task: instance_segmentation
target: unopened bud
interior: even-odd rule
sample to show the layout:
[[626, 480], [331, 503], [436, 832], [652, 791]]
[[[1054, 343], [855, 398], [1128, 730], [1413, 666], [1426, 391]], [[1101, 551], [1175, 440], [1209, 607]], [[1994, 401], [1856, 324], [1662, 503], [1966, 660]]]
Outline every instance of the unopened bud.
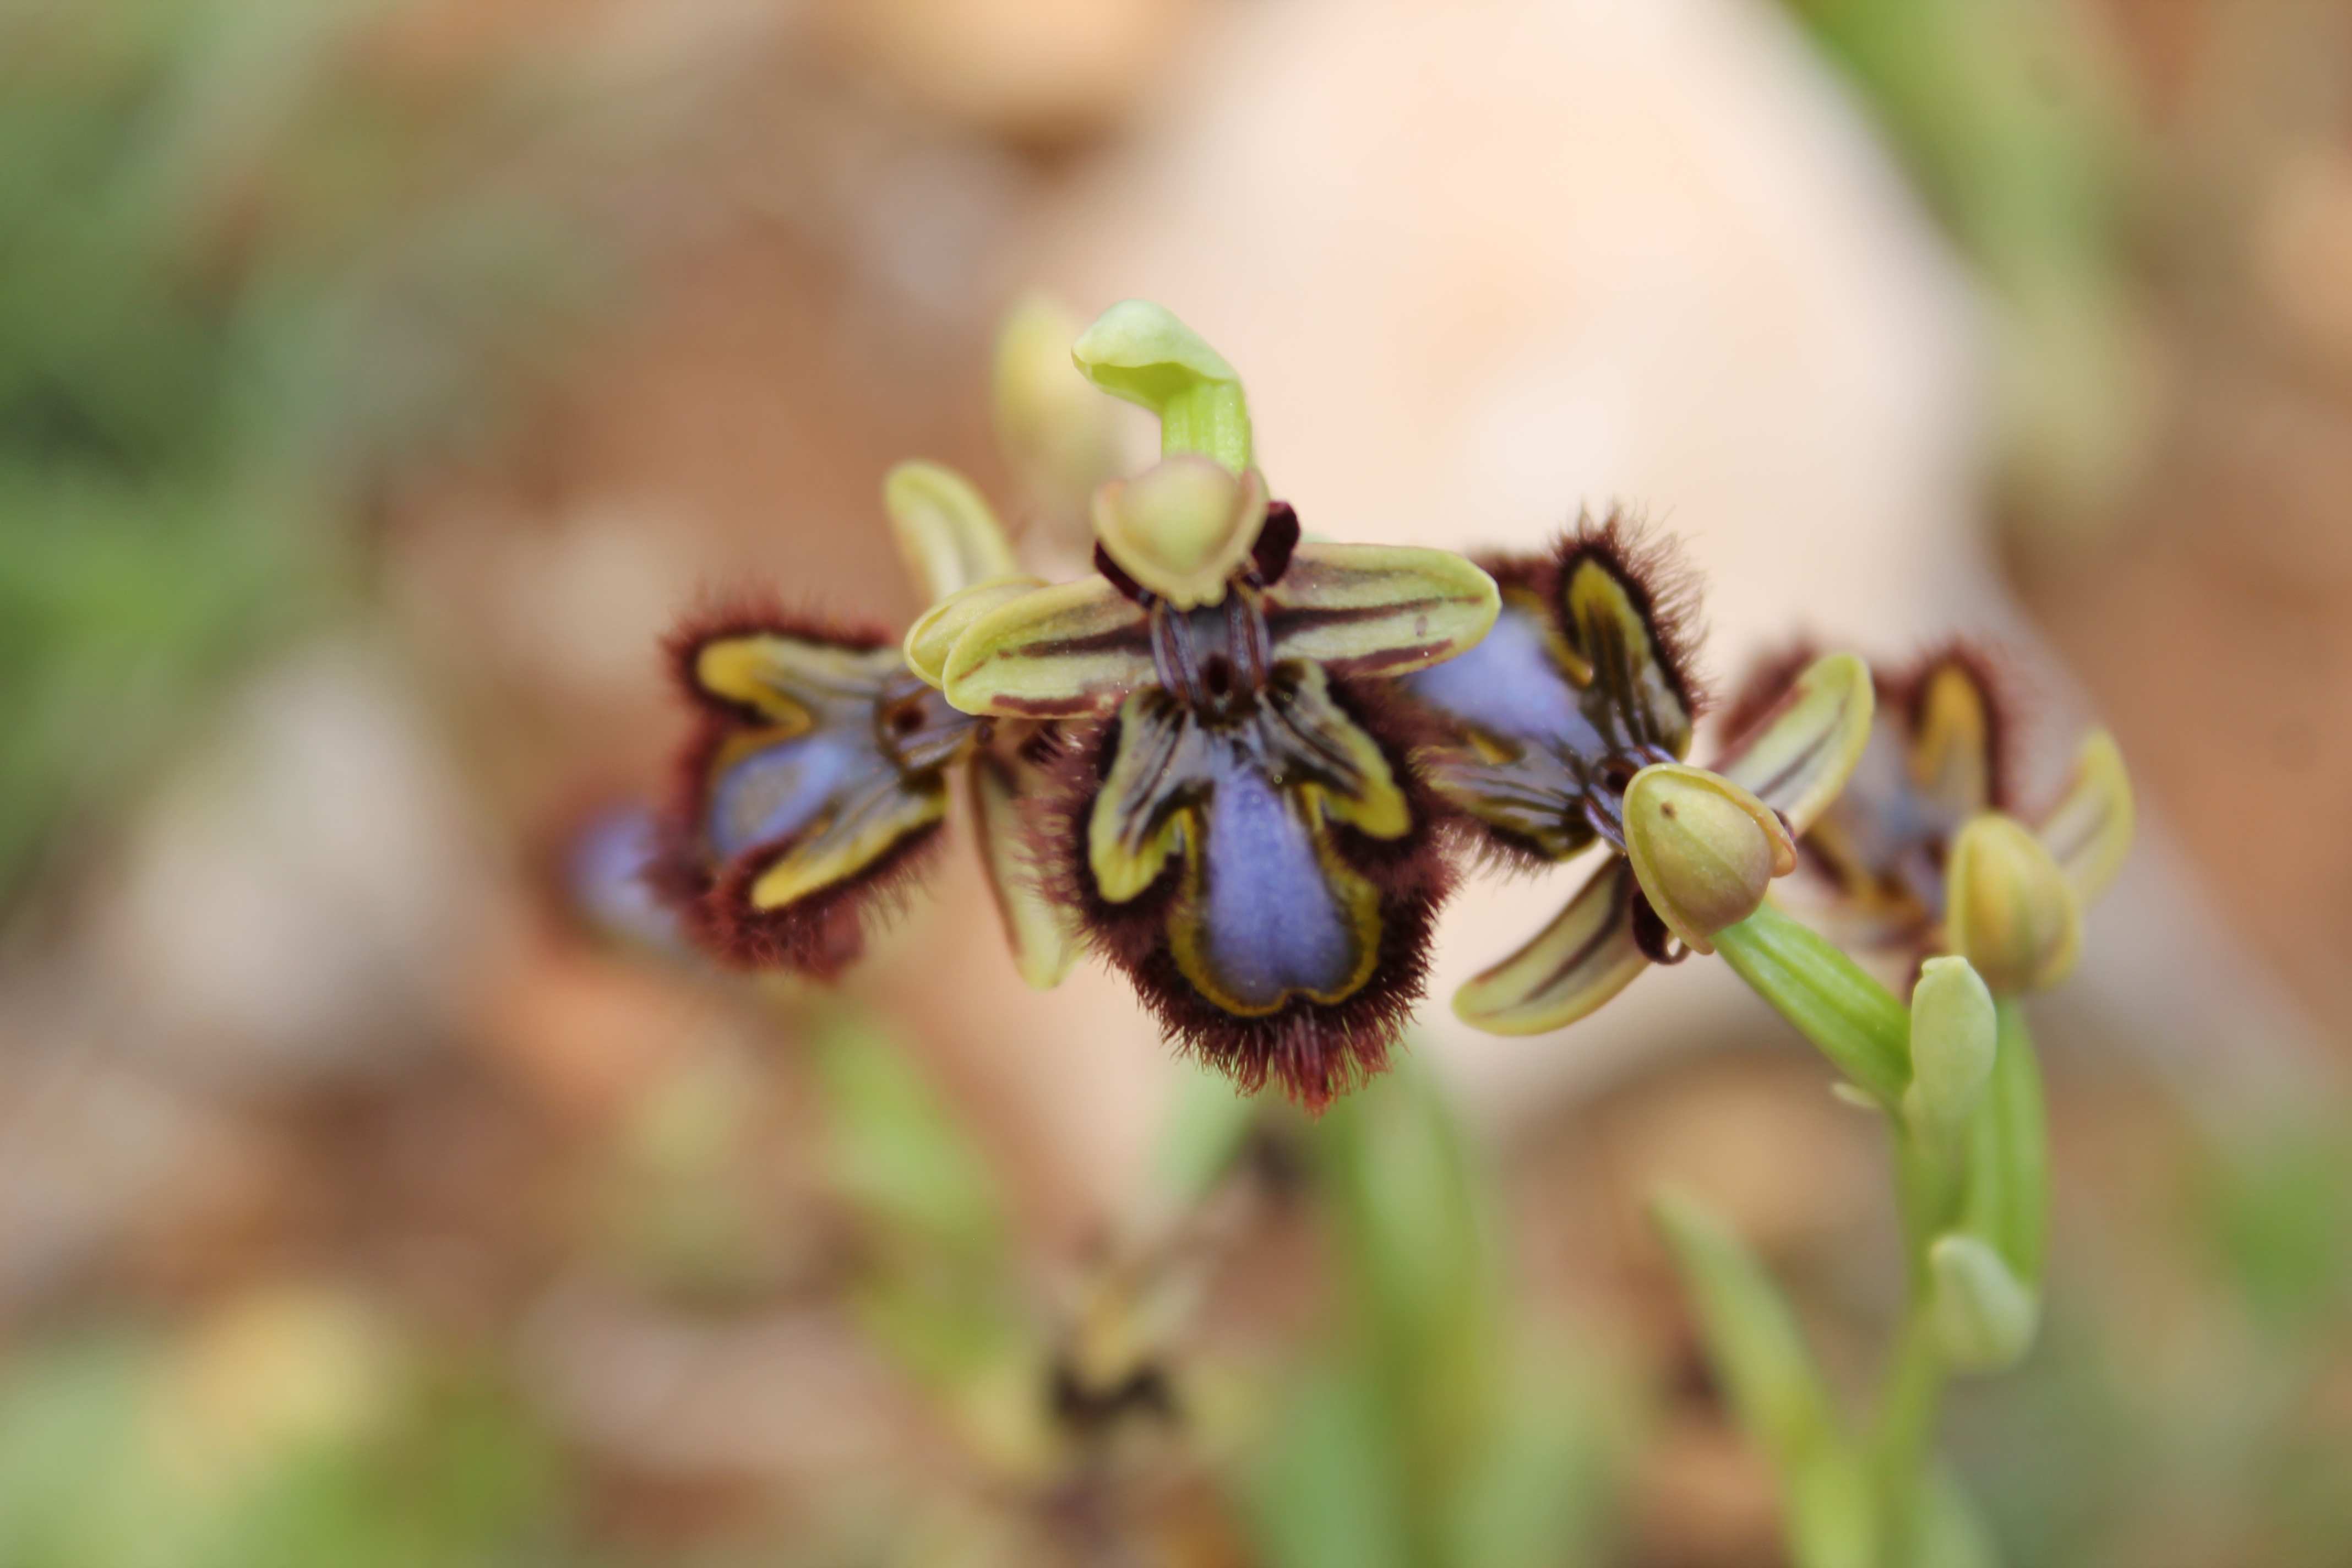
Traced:
[[1237, 477], [1207, 457], [1178, 453], [1129, 479], [1108, 484], [1097, 492], [1093, 512], [1097, 536], [1113, 561], [1142, 587], [1184, 609], [1222, 599], [1227, 580], [1252, 551], [1268, 510], [1264, 480], [1254, 469]]
[[2011, 995], [2047, 988], [2063, 979], [2075, 964], [2080, 946], [2080, 905], [2062, 869], [2042, 845], [2019, 821], [2000, 814], [1984, 814], [1967, 823], [1951, 847], [1947, 870], [1948, 941], [1967, 959], [1995, 994]]
[[1636, 773], [1623, 795], [1622, 824], [1628, 858], [1650, 903], [1675, 935], [1695, 952], [1713, 952], [1713, 934], [1749, 916], [1761, 904], [1769, 881], [1796, 868], [1795, 843], [1778, 816], [1748, 790], [1723, 776], [1686, 764], [1660, 763]]
[[1948, 956], [1927, 959], [1912, 995], [1910, 1029], [1912, 1081], [1905, 1096], [1905, 1110], [1914, 1127], [1933, 1139], [1948, 1139], [1977, 1101], [1992, 1069], [1997, 1054], [1997, 1024], [1991, 994], [1965, 958]]
[[1089, 499], [1097, 487], [1120, 471], [1114, 413], [1073, 364], [1069, 347], [1081, 324], [1057, 302], [1041, 294], [1029, 294], [1014, 304], [1001, 324], [995, 346], [992, 408], [999, 445], [1036, 516], [1066, 544], [1084, 538]]
[[1955, 1232], [1938, 1238], [1928, 1250], [1934, 1282], [1932, 1319], [1937, 1343], [1953, 1365], [1969, 1371], [1993, 1372], [2015, 1363], [2030, 1349], [2037, 1330], [2038, 1302], [2034, 1292], [2022, 1283], [1993, 1247], [1975, 1236]]
[[1163, 454], [1193, 453], [1209, 457], [1237, 477], [1253, 464], [1251, 426], [1241, 382], [1232, 364], [1165, 308], [1148, 300], [1129, 300], [1112, 306], [1080, 336], [1071, 351], [1078, 368], [1105, 391], [1151, 410], [1161, 420]]

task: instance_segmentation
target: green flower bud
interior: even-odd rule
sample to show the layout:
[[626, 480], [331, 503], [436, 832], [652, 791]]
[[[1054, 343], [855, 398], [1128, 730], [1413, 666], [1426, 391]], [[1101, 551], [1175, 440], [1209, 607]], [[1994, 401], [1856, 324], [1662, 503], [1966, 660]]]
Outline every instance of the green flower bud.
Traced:
[[2031, 1347], [2037, 1330], [2038, 1300], [1992, 1247], [1975, 1236], [1955, 1232], [1940, 1237], [1928, 1250], [1933, 1278], [1932, 1320], [1937, 1345], [1956, 1368], [1980, 1372], [1997, 1371], [2015, 1363]]
[[1237, 477], [1249, 469], [1253, 461], [1252, 429], [1243, 388], [1233, 365], [1162, 306], [1134, 299], [1113, 306], [1080, 336], [1071, 353], [1080, 370], [1106, 392], [1150, 409], [1162, 420], [1162, 454], [1193, 453], [1211, 458]]
[[1179, 452], [1129, 479], [1108, 484], [1097, 492], [1093, 512], [1097, 536], [1113, 561], [1140, 585], [1184, 610], [1222, 600], [1229, 576], [1249, 555], [1266, 516], [1268, 501], [1264, 481], [1254, 468], [1237, 476], [1206, 457]]
[[1949, 1139], [1979, 1099], [1992, 1070], [1997, 1054], [1997, 1019], [1990, 992], [1965, 958], [1947, 956], [1927, 959], [1912, 995], [1910, 1035], [1912, 1081], [1904, 1100], [1906, 1114], [1919, 1135], [1939, 1143]]
[[2011, 995], [2051, 987], [2070, 973], [2080, 952], [2080, 905], [2063, 870], [2042, 843], [2016, 819], [1992, 812], [1970, 819], [1953, 844], [1948, 858], [1947, 933], [1951, 946], [1967, 958], [1995, 994]]
[[1796, 868], [1795, 843], [1779, 816], [1752, 793], [1724, 776], [1684, 763], [1659, 763], [1640, 770], [1627, 787], [1622, 804], [1626, 853], [1648, 901], [1671, 931], [1692, 950], [1709, 954], [1714, 934], [1752, 914], [1761, 903], [1769, 881]]
[[1069, 345], [1081, 326], [1077, 320], [1049, 297], [1033, 293], [1017, 301], [1003, 321], [995, 344], [992, 404], [997, 440], [1032, 510], [1056, 538], [1083, 546], [1090, 498], [1098, 486], [1120, 471], [1113, 412], [1072, 364]]

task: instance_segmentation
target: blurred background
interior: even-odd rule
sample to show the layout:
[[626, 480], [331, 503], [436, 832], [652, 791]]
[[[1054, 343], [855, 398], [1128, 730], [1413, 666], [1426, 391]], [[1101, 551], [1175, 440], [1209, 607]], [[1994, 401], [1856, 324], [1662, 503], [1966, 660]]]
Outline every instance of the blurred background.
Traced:
[[[1278, 1106], [1251, 1120], [1163, 1051], [1121, 986], [1092, 968], [1042, 997], [1012, 976], [978, 868], [964, 850], [837, 993], [722, 979], [679, 954], [629, 879], [637, 818], [681, 734], [655, 642], [697, 593], [750, 582], [901, 623], [914, 612], [877, 506], [885, 467], [923, 455], [972, 472], [1044, 560], [1069, 559], [1066, 501], [992, 416], [999, 321], [1034, 289], [1082, 320], [1129, 294], [1167, 302], [1243, 369], [1273, 486], [1331, 537], [1503, 547], [1622, 501], [1674, 532], [1706, 580], [1715, 681], [1801, 633], [1895, 658], [1958, 626], [1998, 640], [2021, 675], [2024, 790], [2043, 793], [2091, 714], [2118, 733], [2145, 812], [2136, 865], [2094, 916], [2085, 970], [2042, 1009], [2060, 1173], [2048, 1329], [2022, 1370], [1958, 1392], [1947, 1447], [2014, 1565], [2340, 1565], [2352, 1552], [2352, 8], [2323, 0], [0, 0], [0, 1560], [13, 1568], [730, 1564], [1744, 1565], [1780, 1562], [1770, 1480], [1730, 1428], [1642, 1208], [1668, 1182], [1716, 1204], [1791, 1284], [1832, 1368], [1863, 1376], [1900, 1290], [1882, 1152], [1792, 1035], [1709, 964], [1658, 973], [1587, 1026], [1532, 1041], [1458, 1037], [1433, 1015], [1405, 1070], [1311, 1127]], [[1517, 943], [1560, 889], [1483, 886], [1448, 918], [1437, 993]]]

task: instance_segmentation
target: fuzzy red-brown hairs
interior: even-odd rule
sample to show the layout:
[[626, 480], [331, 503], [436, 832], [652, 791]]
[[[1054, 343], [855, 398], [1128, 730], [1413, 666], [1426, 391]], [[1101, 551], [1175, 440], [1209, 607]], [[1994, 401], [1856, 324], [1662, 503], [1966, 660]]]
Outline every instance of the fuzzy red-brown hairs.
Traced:
[[1706, 710], [1708, 698], [1697, 671], [1696, 652], [1704, 633], [1699, 619], [1700, 582], [1674, 540], [1613, 509], [1598, 522], [1587, 512], [1543, 554], [1482, 557], [1477, 563], [1505, 589], [1522, 588], [1539, 601], [1556, 620], [1565, 616], [1562, 590], [1575, 568], [1587, 560], [1598, 560], [1625, 588], [1631, 601], [1651, 630], [1667, 681], [1695, 722]]
[[908, 836], [855, 877], [776, 910], [754, 907], [749, 894], [758, 877], [793, 845], [791, 837], [756, 847], [714, 867], [695, 852], [690, 842], [670, 833], [646, 872], [649, 884], [678, 910], [682, 927], [696, 945], [727, 966], [745, 970], [785, 970], [823, 981], [834, 980], [862, 955], [867, 934], [903, 910], [908, 895], [928, 873], [941, 840], [938, 823]]
[[2021, 717], [2020, 678], [2011, 661], [1991, 646], [1957, 637], [1924, 649], [1910, 662], [1885, 673], [1874, 662], [1874, 683], [1882, 710], [1899, 716], [1907, 734], [1916, 735], [1923, 718], [1922, 705], [1931, 677], [1947, 667], [1958, 668], [1979, 691], [1987, 716], [1988, 770], [1990, 808], [2008, 812], [2014, 805], [2013, 753]]
[[709, 795], [711, 769], [721, 748], [739, 732], [771, 722], [756, 711], [707, 691], [694, 677], [700, 649], [715, 641], [743, 636], [777, 635], [865, 652], [890, 646], [892, 639], [878, 625], [838, 620], [814, 609], [790, 610], [775, 595], [714, 596], [689, 613], [662, 646], [672, 680], [696, 714], [694, 729], [677, 752], [659, 829], [659, 847], [646, 871], [647, 883], [677, 910], [687, 937], [722, 963], [743, 970], [782, 969], [829, 981], [861, 956], [867, 932], [902, 910], [908, 892], [925, 875], [940, 841], [937, 826], [911, 834], [852, 878], [777, 910], [761, 910], [751, 901], [751, 888], [797, 840], [793, 835], [752, 847], [721, 862], [711, 859], [701, 823]]
[[1730, 747], [1773, 714], [1789, 695], [1799, 676], [1821, 655], [1819, 646], [1810, 637], [1799, 637], [1776, 651], [1762, 656], [1752, 664], [1720, 716], [1718, 731], [1722, 746]]
[[1102, 900], [1085, 851], [1087, 817], [1117, 743], [1116, 718], [1078, 732], [1055, 765], [1051, 784], [1034, 812], [1032, 856], [1050, 893], [1078, 910], [1091, 946], [1129, 977], [1170, 1042], [1255, 1093], [1271, 1080], [1310, 1114], [1386, 1069], [1391, 1048], [1424, 994], [1433, 919], [1455, 882], [1441, 829], [1449, 809], [1409, 763], [1410, 739], [1425, 721], [1384, 681], [1333, 679], [1328, 689], [1337, 704], [1378, 741], [1407, 797], [1414, 827], [1400, 840], [1376, 840], [1339, 823], [1329, 826], [1339, 855], [1377, 890], [1381, 929], [1377, 963], [1368, 983], [1343, 1002], [1327, 1005], [1296, 997], [1274, 1014], [1251, 1018], [1229, 1013], [1202, 994], [1178, 968], [1167, 931], [1182, 872], [1172, 863], [1150, 889], [1124, 904]]

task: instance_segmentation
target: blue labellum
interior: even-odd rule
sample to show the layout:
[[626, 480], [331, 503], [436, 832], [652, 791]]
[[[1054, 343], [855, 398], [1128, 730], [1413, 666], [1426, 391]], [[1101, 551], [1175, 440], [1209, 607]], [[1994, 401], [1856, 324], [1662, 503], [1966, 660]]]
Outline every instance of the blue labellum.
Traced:
[[809, 826], [852, 772], [886, 764], [859, 736], [821, 731], [750, 752], [719, 773], [711, 792], [707, 830], [710, 849], [722, 859], [798, 832]]
[[1359, 948], [1331, 889], [1310, 829], [1292, 803], [1237, 749], [1225, 752], [1232, 764], [1217, 777], [1206, 806], [1203, 861], [1206, 943], [1210, 958], [1229, 997], [1250, 1008], [1272, 1008], [1292, 993], [1331, 994], [1339, 991], [1359, 965]]

